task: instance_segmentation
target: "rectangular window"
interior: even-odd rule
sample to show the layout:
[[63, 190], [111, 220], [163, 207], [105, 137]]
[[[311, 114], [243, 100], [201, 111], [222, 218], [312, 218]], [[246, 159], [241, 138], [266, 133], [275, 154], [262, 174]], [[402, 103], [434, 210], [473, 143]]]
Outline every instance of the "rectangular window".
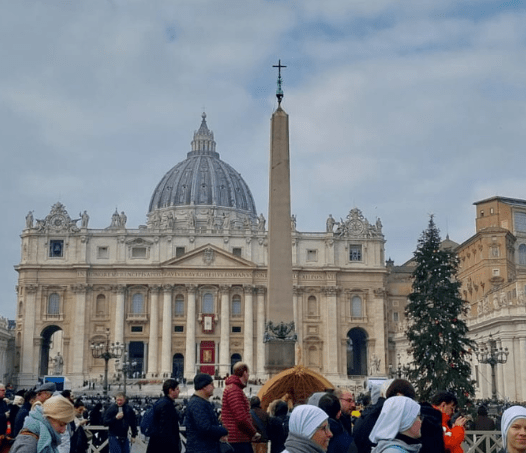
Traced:
[[175, 316], [184, 316], [184, 299], [182, 298], [176, 298], [175, 302], [174, 313]]
[[393, 321], [395, 322], [399, 322], [399, 313], [397, 312], [393, 312]]
[[242, 255], [242, 248], [236, 247], [235, 246], [232, 250], [232, 254], [235, 256], [241, 257]]
[[232, 333], [241, 333], [241, 326], [232, 326]]
[[500, 270], [498, 269], [493, 269], [493, 276], [499, 276], [500, 274]]
[[131, 326], [131, 332], [136, 333], [144, 332], [143, 331], [143, 326]]
[[307, 261], [317, 261], [317, 250], [308, 250], [306, 251], [307, 255], [306, 257]]
[[185, 247], [176, 247], [176, 257], [180, 257], [184, 255], [185, 253]]
[[98, 247], [97, 252], [97, 257], [100, 259], [105, 259], [109, 258], [109, 250], [107, 246], [103, 246], [105, 247]]
[[516, 212], [514, 216], [515, 224], [515, 231], [518, 232], [526, 232], [526, 213], [520, 212]]
[[52, 258], [59, 257], [63, 257], [63, 251], [64, 241], [62, 240], [50, 240], [49, 258], [50, 257], [54, 257]]
[[175, 327], [174, 325], [174, 332], [179, 333], [183, 333], [184, 331], [184, 326], [180, 325], [176, 325]]
[[362, 261], [362, 246], [360, 245], [350, 245], [349, 248], [349, 260], [352, 261]]
[[132, 250], [132, 258], [146, 258], [147, 256], [147, 251], [146, 247], [133, 247]]

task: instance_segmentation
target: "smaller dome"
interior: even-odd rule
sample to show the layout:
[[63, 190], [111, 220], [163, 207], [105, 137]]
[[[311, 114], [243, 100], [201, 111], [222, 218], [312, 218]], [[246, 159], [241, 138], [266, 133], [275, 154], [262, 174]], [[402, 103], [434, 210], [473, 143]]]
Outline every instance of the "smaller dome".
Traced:
[[174, 206], [206, 206], [230, 208], [251, 217], [256, 216], [256, 207], [250, 189], [239, 173], [226, 163], [221, 160], [219, 154], [215, 151], [216, 145], [213, 132], [209, 130], [206, 121], [206, 114], [202, 113], [201, 127], [195, 132], [191, 144], [192, 150], [187, 154], [187, 158], [168, 171], [157, 186], [150, 201], [149, 212]]

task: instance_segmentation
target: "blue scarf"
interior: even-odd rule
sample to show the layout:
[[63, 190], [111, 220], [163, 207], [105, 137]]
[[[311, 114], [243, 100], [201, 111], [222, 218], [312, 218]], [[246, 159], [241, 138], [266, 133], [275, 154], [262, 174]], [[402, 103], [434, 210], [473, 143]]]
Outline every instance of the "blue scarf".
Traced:
[[58, 453], [57, 447], [60, 442], [60, 435], [56, 432], [47, 419], [43, 414], [41, 406], [36, 406], [35, 409], [31, 410], [24, 424], [24, 428], [39, 436], [37, 443], [37, 453]]

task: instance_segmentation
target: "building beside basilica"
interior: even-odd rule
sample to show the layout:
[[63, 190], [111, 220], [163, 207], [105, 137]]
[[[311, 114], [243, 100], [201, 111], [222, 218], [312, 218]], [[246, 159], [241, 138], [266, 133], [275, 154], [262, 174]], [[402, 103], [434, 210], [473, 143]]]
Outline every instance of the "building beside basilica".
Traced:
[[[105, 340], [108, 328], [112, 342], [124, 343], [137, 371], [150, 379], [171, 376], [193, 378], [197, 370], [226, 376], [234, 362], [242, 360], [248, 363], [254, 377], [265, 379], [265, 350], [263, 339], [268, 318], [267, 281], [268, 239], [265, 215], [258, 214], [250, 189], [239, 173], [221, 159], [203, 113], [201, 127], [195, 132], [188, 157], [167, 172], [153, 192], [147, 214], [147, 223], [134, 228], [129, 226], [124, 212], [115, 212], [107, 228], [92, 228], [86, 210], [79, 221], [71, 219], [66, 207], [57, 202], [42, 220], [36, 220], [29, 214], [22, 235], [22, 259], [16, 268], [19, 274], [16, 338], [16, 369], [19, 385], [32, 385], [38, 377], [52, 373], [50, 349], [62, 351], [63, 367], [59, 369], [76, 385], [99, 378], [103, 372], [105, 360], [92, 358], [91, 345]], [[326, 221], [326, 230], [319, 232], [298, 232], [292, 216], [290, 232], [293, 246], [293, 306], [298, 342], [296, 361], [323, 374], [335, 383], [348, 381], [349, 376], [358, 380], [369, 374], [385, 376], [388, 359], [388, 328], [386, 324], [386, 274], [382, 225], [378, 218], [371, 224], [358, 208], [353, 208]]]

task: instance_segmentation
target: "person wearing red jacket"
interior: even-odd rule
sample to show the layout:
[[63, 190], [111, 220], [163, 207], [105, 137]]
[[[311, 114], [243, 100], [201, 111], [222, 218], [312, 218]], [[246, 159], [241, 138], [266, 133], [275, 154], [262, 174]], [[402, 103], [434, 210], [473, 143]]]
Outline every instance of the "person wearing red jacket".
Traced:
[[442, 412], [442, 425], [444, 432], [444, 444], [446, 453], [464, 453], [461, 445], [464, 440], [465, 434], [464, 426], [466, 422], [466, 418], [461, 416], [456, 419], [452, 427], [449, 424], [451, 417], [455, 411], [458, 403], [457, 397], [449, 392], [440, 392], [433, 397], [432, 402], [434, 408]]
[[243, 391], [248, 382], [249, 374], [248, 366], [242, 362], [237, 362], [234, 366], [233, 371], [233, 375], [227, 378], [225, 382], [226, 387], [223, 393], [221, 416], [222, 423], [228, 431], [228, 442], [233, 446], [235, 453], [253, 453], [251, 442], [259, 440], [260, 436], [253, 424], [250, 412], [250, 405], [248, 399]]

